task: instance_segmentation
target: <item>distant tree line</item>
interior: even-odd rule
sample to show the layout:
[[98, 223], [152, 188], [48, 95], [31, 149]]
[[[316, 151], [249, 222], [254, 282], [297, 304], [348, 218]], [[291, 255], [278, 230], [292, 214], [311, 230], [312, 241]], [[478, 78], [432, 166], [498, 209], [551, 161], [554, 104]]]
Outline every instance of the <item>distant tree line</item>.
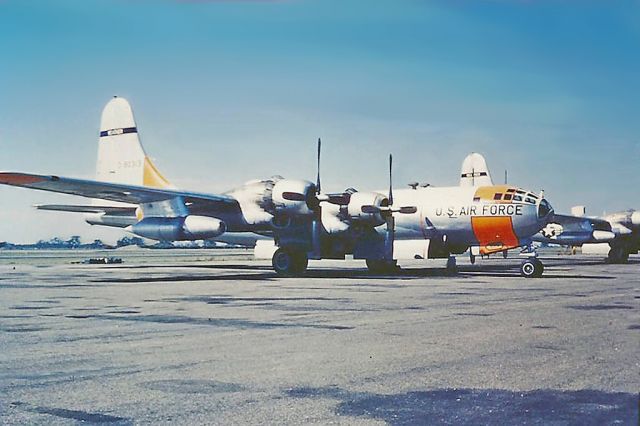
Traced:
[[142, 238], [135, 236], [126, 236], [118, 240], [115, 245], [109, 245], [98, 239], [90, 243], [83, 243], [80, 236], [73, 236], [67, 240], [56, 237], [46, 240], [40, 240], [36, 243], [28, 244], [16, 244], [8, 242], [0, 242], [0, 249], [11, 250], [27, 250], [50, 249], [112, 249], [130, 246], [135, 246], [143, 248], [165, 249], [180, 248], [209, 248], [232, 247], [238, 247], [215, 242], [211, 240], [174, 242], [168, 241], [162, 241], [151, 244], [147, 244]]

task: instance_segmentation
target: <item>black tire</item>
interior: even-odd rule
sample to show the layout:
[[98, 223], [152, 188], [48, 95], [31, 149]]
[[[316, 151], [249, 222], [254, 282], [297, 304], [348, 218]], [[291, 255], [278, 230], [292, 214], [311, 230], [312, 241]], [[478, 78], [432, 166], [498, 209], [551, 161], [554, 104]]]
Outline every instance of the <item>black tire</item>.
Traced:
[[302, 275], [306, 270], [308, 263], [308, 259], [305, 252], [288, 247], [280, 247], [274, 254], [272, 258], [272, 264], [273, 268], [278, 275], [288, 277]]
[[306, 272], [308, 265], [308, 258], [307, 254], [303, 251], [294, 251], [295, 269], [296, 274], [299, 275], [304, 274], [304, 272]]
[[397, 260], [387, 261], [389, 260], [370, 259], [366, 259], [366, 264], [369, 271], [374, 274], [388, 274], [396, 272], [400, 269], [397, 265]]
[[544, 270], [544, 266], [540, 260], [534, 258], [532, 259], [528, 259], [524, 261], [521, 265], [520, 270], [522, 276], [526, 278], [538, 278], [542, 276]]
[[628, 263], [629, 254], [625, 247], [616, 245], [611, 248], [608, 254], [608, 262], [612, 264], [624, 264]]
[[452, 275], [456, 275], [458, 272], [456, 256], [449, 256], [447, 260], [446, 266], [446, 270], [447, 274]]

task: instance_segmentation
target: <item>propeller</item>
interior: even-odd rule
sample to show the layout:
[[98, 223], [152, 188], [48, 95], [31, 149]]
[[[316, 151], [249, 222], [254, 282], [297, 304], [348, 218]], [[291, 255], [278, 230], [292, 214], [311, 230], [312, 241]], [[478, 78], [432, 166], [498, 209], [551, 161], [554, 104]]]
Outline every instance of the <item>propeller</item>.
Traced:
[[318, 138], [317, 147], [317, 175], [315, 193], [315, 199], [314, 217], [311, 225], [312, 227], [311, 231], [312, 239], [312, 252], [314, 258], [321, 258], [321, 245], [322, 223], [322, 219], [321, 194], [320, 166], [321, 154], [321, 138]]
[[389, 191], [388, 195], [389, 205], [390, 207], [393, 203], [392, 180], [392, 160], [393, 162], [392, 154], [389, 154]]
[[393, 161], [391, 153], [389, 156], [389, 183], [388, 202], [387, 206], [363, 205], [361, 209], [363, 213], [380, 214], [384, 219], [386, 223], [386, 231], [384, 241], [384, 259], [391, 262], [393, 259], [393, 249], [395, 234], [395, 219], [393, 213], [408, 214], [413, 214], [417, 212], [417, 206], [402, 206], [398, 208], [394, 207], [392, 171]]
[[360, 208], [363, 213], [375, 214], [373, 213], [379, 213], [384, 216], [389, 216], [393, 213], [408, 214], [413, 214], [417, 212], [417, 206], [402, 206], [398, 208], [393, 207], [394, 200], [393, 199], [393, 191], [392, 170], [393, 158], [391, 153], [389, 156], [389, 182], [388, 201], [388, 205], [386, 206], [365, 205]]
[[317, 170], [316, 191], [316, 195], [319, 195], [321, 192], [320, 170], [321, 150], [321, 138], [318, 138], [317, 147]]
[[314, 196], [316, 209], [320, 209], [320, 202], [327, 202], [338, 205], [348, 205], [351, 193], [347, 191], [340, 193], [326, 194], [322, 193], [321, 188], [320, 168], [321, 162], [321, 138], [318, 138], [317, 147], [317, 167], [316, 188]]

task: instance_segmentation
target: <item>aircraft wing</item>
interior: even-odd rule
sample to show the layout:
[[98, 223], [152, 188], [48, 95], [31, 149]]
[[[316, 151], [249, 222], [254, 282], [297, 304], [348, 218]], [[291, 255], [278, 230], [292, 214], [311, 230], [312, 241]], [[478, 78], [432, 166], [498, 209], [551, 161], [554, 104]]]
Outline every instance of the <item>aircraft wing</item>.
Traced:
[[564, 226], [568, 225], [579, 226], [586, 223], [590, 224], [593, 229], [594, 230], [611, 231], [611, 224], [607, 220], [596, 218], [565, 215], [555, 214], [550, 222], [557, 223]]
[[612, 230], [611, 224], [607, 221], [602, 219], [577, 216], [554, 214], [546, 227], [533, 237], [534, 241], [559, 244], [564, 245], [581, 245], [585, 243], [606, 242], [613, 240], [616, 237]]
[[104, 213], [114, 215], [135, 215], [137, 206], [126, 207], [114, 206], [82, 205], [60, 205], [54, 204], [52, 205], [38, 205], [34, 206], [39, 210], [56, 211], [83, 213]]
[[206, 194], [190, 192], [172, 189], [163, 189], [131, 185], [61, 177], [52, 175], [42, 175], [8, 172], [0, 172], [0, 184], [54, 192], [132, 204], [143, 204], [171, 200], [179, 197], [183, 199], [186, 205], [209, 210], [225, 212], [240, 212], [240, 206], [234, 198], [224, 195]]

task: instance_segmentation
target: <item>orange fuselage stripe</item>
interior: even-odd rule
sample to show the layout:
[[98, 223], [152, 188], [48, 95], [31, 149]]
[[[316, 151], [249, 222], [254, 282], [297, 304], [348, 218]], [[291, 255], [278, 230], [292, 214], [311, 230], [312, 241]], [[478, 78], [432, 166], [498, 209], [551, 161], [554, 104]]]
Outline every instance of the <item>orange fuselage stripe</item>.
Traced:
[[501, 251], [519, 246], [519, 241], [513, 230], [512, 218], [509, 216], [476, 216], [471, 218], [472, 228], [480, 247], [480, 254], [487, 254]]

